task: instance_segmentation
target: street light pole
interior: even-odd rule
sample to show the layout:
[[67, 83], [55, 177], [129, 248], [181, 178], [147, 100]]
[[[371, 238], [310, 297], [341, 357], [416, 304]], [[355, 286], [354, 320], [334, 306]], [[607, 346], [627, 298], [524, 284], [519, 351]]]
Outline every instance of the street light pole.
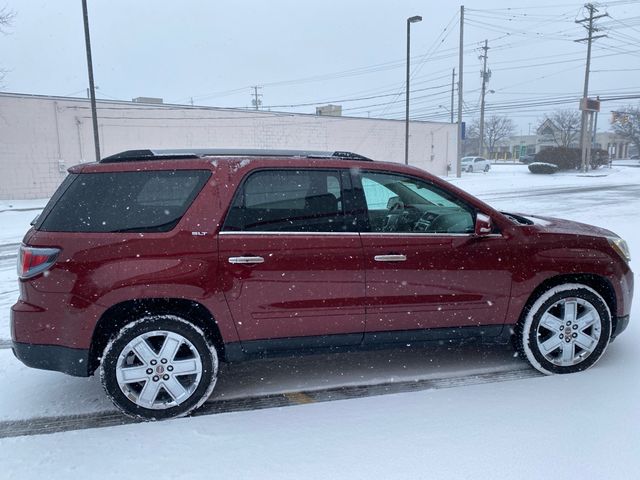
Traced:
[[484, 148], [485, 144], [484, 137], [484, 122], [485, 106], [486, 84], [490, 77], [491, 73], [487, 71], [488, 45], [488, 40], [485, 40], [484, 45], [482, 48], [484, 54], [479, 57], [483, 62], [483, 69], [481, 73], [482, 80], [480, 113], [479, 130], [479, 150], [478, 155], [484, 158]]
[[82, 4], [84, 25], [85, 41], [86, 51], [89, 82], [89, 87], [92, 115], [94, 141], [96, 162], [100, 160], [100, 153], [99, 136], [97, 116], [97, 111], [95, 93], [95, 89], [90, 41], [89, 26], [87, 4], [87, 0], [82, 0]]
[[406, 78], [406, 95], [405, 128], [405, 164], [408, 165], [409, 141], [409, 115], [410, 93], [410, 27], [412, 23], [416, 23], [422, 21], [422, 16], [414, 16], [407, 19], [407, 39]]

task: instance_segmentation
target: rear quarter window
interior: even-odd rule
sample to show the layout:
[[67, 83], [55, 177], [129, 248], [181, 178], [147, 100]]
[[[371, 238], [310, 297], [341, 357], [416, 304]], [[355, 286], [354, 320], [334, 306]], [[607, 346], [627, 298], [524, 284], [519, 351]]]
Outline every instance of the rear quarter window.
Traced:
[[206, 170], [167, 170], [161, 171], [89, 173], [70, 175], [54, 196], [36, 225], [36, 229], [43, 231], [70, 232], [100, 232], [104, 233], [127, 232], [167, 232], [175, 227], [200, 191], [212, 173]]

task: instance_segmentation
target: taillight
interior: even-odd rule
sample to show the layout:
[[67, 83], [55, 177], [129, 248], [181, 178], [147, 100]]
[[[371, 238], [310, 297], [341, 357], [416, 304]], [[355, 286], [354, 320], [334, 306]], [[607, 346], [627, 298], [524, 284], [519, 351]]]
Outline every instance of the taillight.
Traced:
[[18, 258], [17, 272], [19, 277], [22, 279], [27, 279], [39, 274], [49, 269], [55, 262], [60, 250], [56, 248], [43, 248], [21, 245]]

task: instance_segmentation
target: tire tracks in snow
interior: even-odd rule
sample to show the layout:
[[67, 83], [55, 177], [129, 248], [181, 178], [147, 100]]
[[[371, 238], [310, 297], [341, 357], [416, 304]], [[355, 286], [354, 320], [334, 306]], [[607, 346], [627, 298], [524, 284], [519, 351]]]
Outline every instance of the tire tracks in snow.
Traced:
[[17, 258], [18, 253], [18, 249], [22, 243], [7, 243], [0, 245], [0, 260], [11, 260]]
[[[284, 407], [315, 403], [354, 399], [383, 395], [434, 390], [517, 380], [543, 376], [533, 368], [519, 368], [511, 370], [443, 378], [396, 382], [389, 382], [370, 385], [335, 387], [324, 389], [273, 394], [232, 399], [211, 399], [191, 415], [194, 417]], [[0, 438], [49, 434], [62, 432], [127, 425], [142, 422], [141, 420], [131, 419], [116, 411], [108, 411], [96, 413], [33, 418], [0, 422]]]
[[590, 186], [570, 187], [558, 187], [542, 189], [535, 189], [530, 192], [522, 191], [487, 192], [474, 195], [486, 202], [516, 198], [524, 198], [544, 196], [553, 196], [558, 195], [563, 196], [583, 193], [604, 191], [615, 192], [640, 192], [640, 186], [632, 184], [621, 184], [617, 185]]

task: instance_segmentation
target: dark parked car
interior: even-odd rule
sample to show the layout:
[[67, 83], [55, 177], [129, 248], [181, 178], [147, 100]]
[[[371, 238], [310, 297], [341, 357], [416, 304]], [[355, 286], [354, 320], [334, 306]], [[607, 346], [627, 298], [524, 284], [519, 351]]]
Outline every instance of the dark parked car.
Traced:
[[530, 164], [536, 162], [536, 154], [529, 154], [522, 156], [519, 158], [519, 162], [525, 164]]
[[216, 385], [219, 362], [232, 362], [271, 355], [387, 347], [419, 343], [476, 339], [506, 343], [513, 340], [522, 354], [537, 369], [547, 374], [578, 372], [592, 366], [628, 322], [634, 284], [626, 242], [608, 230], [568, 221], [500, 212], [454, 186], [419, 169], [398, 164], [375, 162], [349, 152], [243, 151], [140, 151], [123, 152], [96, 163], [74, 166], [24, 239], [19, 258], [20, 298], [12, 308], [11, 327], [14, 354], [27, 365], [85, 377], [99, 370], [106, 392], [124, 413], [151, 420], [185, 415], [203, 403]]

